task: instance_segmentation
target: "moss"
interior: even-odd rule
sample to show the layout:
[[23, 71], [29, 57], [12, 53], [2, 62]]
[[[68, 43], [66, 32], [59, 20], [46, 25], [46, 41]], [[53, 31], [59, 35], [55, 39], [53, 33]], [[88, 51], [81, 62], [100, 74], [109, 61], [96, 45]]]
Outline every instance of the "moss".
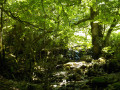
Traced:
[[106, 83], [106, 81], [104, 77], [96, 77], [92, 79], [92, 83]]
[[112, 85], [114, 89], [115, 90], [120, 90], [120, 82], [115, 82], [117, 83], [113, 83]]
[[120, 62], [119, 64], [118, 60], [114, 59], [112, 59], [108, 61], [107, 67], [108, 73], [119, 72], [120, 70], [119, 71], [120, 66]]
[[91, 80], [91, 84], [93, 87], [97, 87], [95, 86], [100, 87], [106, 87], [108, 83], [107, 84], [107, 79], [104, 77], [95, 77]]
[[117, 82], [109, 85], [108, 86], [105, 90], [120, 90], [120, 82]]

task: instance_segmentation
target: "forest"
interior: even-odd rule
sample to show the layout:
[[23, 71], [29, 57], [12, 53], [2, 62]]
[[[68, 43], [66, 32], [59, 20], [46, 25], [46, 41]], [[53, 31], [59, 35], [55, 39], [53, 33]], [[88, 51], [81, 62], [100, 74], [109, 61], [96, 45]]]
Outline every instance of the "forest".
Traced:
[[120, 90], [120, 29], [120, 0], [0, 0], [0, 90]]

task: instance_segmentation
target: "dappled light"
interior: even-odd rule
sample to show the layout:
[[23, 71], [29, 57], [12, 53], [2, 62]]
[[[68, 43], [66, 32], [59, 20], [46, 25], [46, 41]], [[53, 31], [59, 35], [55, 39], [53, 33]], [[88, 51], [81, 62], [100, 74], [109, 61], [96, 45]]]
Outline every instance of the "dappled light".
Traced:
[[119, 0], [0, 0], [0, 90], [119, 90], [120, 88], [120, 27], [120, 10], [119, 6], [120, 4]]

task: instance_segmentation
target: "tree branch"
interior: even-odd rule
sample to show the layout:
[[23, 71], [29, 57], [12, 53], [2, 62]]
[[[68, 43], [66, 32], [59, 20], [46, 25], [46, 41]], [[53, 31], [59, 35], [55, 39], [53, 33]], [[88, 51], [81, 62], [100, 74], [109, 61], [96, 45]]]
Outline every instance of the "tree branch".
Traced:
[[114, 18], [113, 22], [110, 27], [108, 31], [104, 41], [104, 45], [102, 46], [106, 46], [108, 41], [109, 41], [109, 36], [110, 38], [111, 32], [112, 32], [114, 27], [116, 26], [118, 21]]
[[62, 3], [60, 3], [62, 6], [62, 10], [66, 17], [69, 23], [69, 27], [70, 25], [70, 21], [68, 15], [65, 11], [64, 7], [63, 7]]
[[39, 28], [39, 26], [32, 24], [29, 22], [21, 20], [20, 17], [16, 16], [14, 16], [14, 15], [11, 11], [5, 10], [5, 9], [0, 7], [0, 9], [3, 9], [1, 10], [7, 14], [7, 15], [13, 19], [18, 21], [24, 24], [26, 24], [34, 27], [39, 29], [40, 30], [45, 30], [41, 28]]
[[80, 19], [77, 23], [73, 23], [73, 25], [71, 26], [77, 25], [81, 23], [86, 21], [91, 20], [90, 16], [89, 18], [85, 18], [81, 20]]

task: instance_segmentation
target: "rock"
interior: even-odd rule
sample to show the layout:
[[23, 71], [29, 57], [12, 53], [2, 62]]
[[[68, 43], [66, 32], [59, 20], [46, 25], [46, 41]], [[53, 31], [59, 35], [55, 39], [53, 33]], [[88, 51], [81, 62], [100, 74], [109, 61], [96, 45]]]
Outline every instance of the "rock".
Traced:
[[67, 81], [80, 81], [81, 79], [81, 75], [76, 73], [72, 73], [74, 74], [69, 74], [67, 78]]
[[106, 78], [104, 77], [95, 77], [91, 80], [91, 84], [93, 87], [97, 87], [95, 86], [100, 87], [106, 87], [108, 83]]
[[81, 61], [91, 62], [92, 60], [92, 56], [90, 55], [85, 55], [81, 57], [80, 60]]
[[76, 72], [74, 73], [82, 74], [81, 70], [82, 69], [78, 68], [74, 70]]
[[100, 57], [98, 60], [99, 64], [106, 64], [106, 59], [104, 57]]
[[65, 68], [69, 66], [71, 68], [79, 68], [84, 65], [85, 66], [88, 64], [83, 61], [81, 62], [69, 62], [63, 65], [64, 67]]
[[63, 69], [63, 65], [61, 64], [60, 64], [56, 66], [57, 71], [59, 69]]
[[84, 69], [88, 67], [86, 65], [82, 65], [80, 68], [80, 69]]

